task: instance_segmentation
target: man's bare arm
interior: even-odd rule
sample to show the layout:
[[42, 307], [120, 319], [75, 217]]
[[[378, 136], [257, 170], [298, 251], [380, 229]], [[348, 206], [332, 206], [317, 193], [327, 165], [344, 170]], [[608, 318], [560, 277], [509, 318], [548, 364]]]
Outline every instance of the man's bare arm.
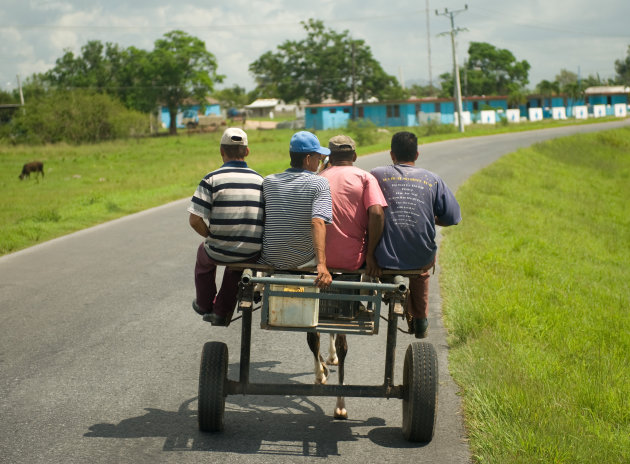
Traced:
[[383, 207], [379, 205], [373, 205], [368, 208], [368, 240], [366, 258], [366, 272], [369, 276], [376, 277], [381, 276], [381, 269], [378, 264], [374, 255], [377, 246], [383, 233], [385, 217]]
[[313, 245], [317, 262], [317, 270], [318, 274], [315, 283], [320, 288], [325, 288], [329, 286], [332, 281], [332, 277], [329, 272], [326, 265], [325, 247], [326, 235], [326, 226], [324, 220], [320, 218], [312, 218], [311, 222]]
[[200, 235], [205, 238], [209, 235], [209, 230], [205, 222], [202, 217], [196, 215], [191, 213], [189, 216], [189, 223], [192, 228]]

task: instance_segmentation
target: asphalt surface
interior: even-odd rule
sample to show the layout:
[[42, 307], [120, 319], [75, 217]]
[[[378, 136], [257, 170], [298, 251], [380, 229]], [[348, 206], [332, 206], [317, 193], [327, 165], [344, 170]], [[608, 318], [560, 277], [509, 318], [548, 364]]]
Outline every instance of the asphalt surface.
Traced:
[[[199, 360], [203, 344], [212, 339], [226, 342], [230, 352], [229, 378], [237, 379], [240, 342], [240, 321], [221, 329], [202, 322], [189, 306], [194, 294], [193, 267], [199, 238], [188, 226], [187, 200], [183, 200], [82, 231], [0, 258], [0, 463], [76, 463], [319, 462], [323, 457], [338, 462], [405, 462], [466, 463], [471, 461], [456, 386], [448, 373], [446, 334], [441, 321], [438, 273], [431, 280], [430, 341], [438, 350], [440, 394], [435, 436], [431, 444], [407, 444], [401, 432], [401, 400], [347, 398], [349, 421], [332, 421], [334, 397], [228, 396], [224, 434], [202, 434], [197, 429], [196, 412]], [[630, 120], [617, 122], [449, 141], [422, 146], [419, 164], [441, 175], [454, 190], [470, 175], [505, 154], [536, 142], [555, 137], [628, 125]], [[312, 382], [312, 360], [303, 333], [270, 332], [259, 329], [257, 313], [252, 336], [252, 382]], [[349, 337], [346, 384], [381, 384], [383, 380], [385, 337], [383, 329], [378, 336]], [[401, 383], [402, 361], [411, 336], [398, 334], [396, 384]], [[366, 169], [389, 161], [387, 152], [361, 158], [357, 164]], [[336, 382], [335, 367], [330, 382]]]

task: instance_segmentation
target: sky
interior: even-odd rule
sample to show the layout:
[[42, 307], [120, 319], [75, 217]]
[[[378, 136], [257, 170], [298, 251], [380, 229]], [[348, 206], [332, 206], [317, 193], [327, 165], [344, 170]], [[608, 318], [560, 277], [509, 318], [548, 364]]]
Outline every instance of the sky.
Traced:
[[464, 29], [457, 33], [456, 51], [459, 64], [464, 62], [470, 41], [487, 42], [499, 48], [510, 50], [519, 61], [526, 60], [530, 63], [529, 88], [533, 89], [542, 79], [553, 80], [562, 68], [584, 77], [598, 74], [602, 78], [615, 77], [614, 61], [627, 56], [630, 39], [630, 0], [469, 0], [465, 10], [466, 0], [309, 0], [181, 0], [177, 2], [161, 0], [0, 0], [0, 90], [17, 89], [17, 75], [23, 80], [34, 73], [48, 71], [67, 50], [80, 54], [81, 47], [91, 40], [152, 50], [155, 40], [172, 30], [179, 29], [202, 40], [217, 59], [218, 73], [227, 76], [217, 89], [238, 85], [252, 91], [256, 84], [247, 67], [260, 56], [287, 40], [301, 40], [306, 34], [300, 22], [313, 18], [322, 20], [326, 27], [340, 31], [348, 30], [353, 37], [364, 40], [385, 71], [407, 85], [414, 82], [428, 84], [431, 76], [434, 84], [438, 83], [440, 74], [452, 71], [451, 37], [440, 34], [450, 30], [450, 18], [435, 12], [454, 11], [454, 27]]

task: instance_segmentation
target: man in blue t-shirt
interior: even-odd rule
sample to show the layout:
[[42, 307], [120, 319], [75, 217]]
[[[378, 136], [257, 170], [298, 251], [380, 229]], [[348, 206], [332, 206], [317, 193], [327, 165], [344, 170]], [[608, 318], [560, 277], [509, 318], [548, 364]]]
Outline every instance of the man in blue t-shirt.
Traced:
[[388, 205], [385, 209], [385, 226], [381, 240], [376, 249], [375, 254], [379, 266], [386, 269], [407, 270], [419, 270], [419, 275], [410, 277], [410, 293], [407, 299], [406, 311], [410, 318], [410, 328], [415, 334], [416, 338], [426, 338], [428, 327], [428, 313], [429, 271], [434, 266], [437, 247], [435, 241], [436, 225], [445, 226], [455, 225], [461, 221], [460, 207], [453, 194], [440, 177], [433, 173], [414, 165], [419, 155], [417, 137], [411, 132], [398, 132], [392, 137], [390, 153], [393, 165], [376, 168], [370, 172], [377, 179]]

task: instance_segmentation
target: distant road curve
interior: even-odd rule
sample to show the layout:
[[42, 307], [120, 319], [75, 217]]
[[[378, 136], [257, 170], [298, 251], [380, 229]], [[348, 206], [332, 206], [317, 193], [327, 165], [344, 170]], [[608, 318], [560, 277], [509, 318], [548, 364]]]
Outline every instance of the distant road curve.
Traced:
[[[420, 145], [420, 156], [417, 165], [439, 174], [453, 190], [457, 189], [462, 182], [476, 171], [496, 160], [503, 155], [545, 140], [578, 134], [630, 126], [630, 118], [611, 122], [576, 125], [546, 129], [458, 139], [432, 143], [425, 145]], [[364, 169], [369, 170], [390, 160], [388, 151], [360, 157], [356, 164]]]

